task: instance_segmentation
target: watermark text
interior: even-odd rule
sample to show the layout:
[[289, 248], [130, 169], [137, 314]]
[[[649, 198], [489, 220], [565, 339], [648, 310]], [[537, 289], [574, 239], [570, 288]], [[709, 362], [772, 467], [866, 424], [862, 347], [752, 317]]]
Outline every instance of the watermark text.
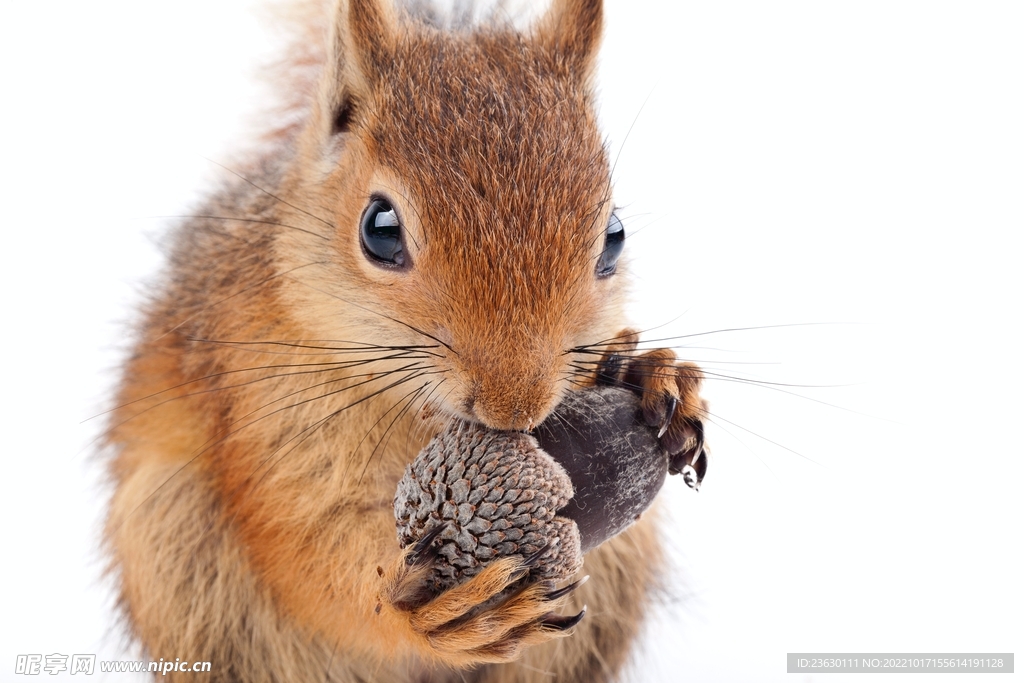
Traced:
[[47, 674], [51, 675], [66, 672], [72, 675], [78, 674], [91, 675], [98, 671], [102, 673], [155, 673], [165, 676], [170, 672], [207, 673], [211, 671], [211, 662], [193, 662], [179, 658], [172, 660], [145, 661], [127, 660], [105, 660], [97, 662], [96, 654], [73, 654], [69, 655], [54, 653], [49, 655], [37, 654], [21, 654], [16, 656], [15, 674], [34, 676]]

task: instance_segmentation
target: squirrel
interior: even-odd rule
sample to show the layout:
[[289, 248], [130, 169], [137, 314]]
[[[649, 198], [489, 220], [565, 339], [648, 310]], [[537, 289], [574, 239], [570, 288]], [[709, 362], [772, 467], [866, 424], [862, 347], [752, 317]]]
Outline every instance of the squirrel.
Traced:
[[[508, 557], [421, 606], [402, 601], [416, 578], [396, 540], [392, 501], [405, 466], [455, 416], [499, 430], [532, 430], [570, 391], [600, 383], [619, 383], [641, 394], [642, 413], [676, 463], [705, 463], [700, 369], [665, 349], [638, 351], [638, 334], [623, 323], [628, 270], [619, 260], [626, 234], [611, 200], [611, 169], [594, 114], [594, 71], [602, 24], [602, 0], [555, 0], [527, 31], [492, 24], [445, 29], [386, 0], [339, 0], [312, 13], [308, 33], [325, 37], [296, 56], [295, 115], [271, 136], [268, 148], [175, 229], [165, 273], [141, 314], [106, 435], [113, 489], [104, 536], [120, 607], [131, 634], [150, 656], [212, 663], [203, 681], [455, 682], [614, 681], [627, 658], [664, 568], [657, 514], [652, 513], [585, 556], [586, 584], [528, 580], [505, 600], [494, 599], [528, 575], [530, 558]], [[168, 680], [193, 680], [190, 673], [170, 672]]]

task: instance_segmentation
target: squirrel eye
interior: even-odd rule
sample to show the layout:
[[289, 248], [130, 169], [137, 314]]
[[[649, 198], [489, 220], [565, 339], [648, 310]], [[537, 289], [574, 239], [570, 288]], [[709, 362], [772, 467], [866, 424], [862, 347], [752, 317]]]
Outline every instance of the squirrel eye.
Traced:
[[605, 236], [604, 248], [596, 264], [596, 276], [601, 277], [609, 276], [615, 273], [617, 261], [623, 250], [625, 238], [625, 232], [621, 221], [616, 214], [612, 213], [610, 217]]
[[363, 248], [369, 258], [382, 265], [403, 266], [405, 261], [401, 236], [402, 229], [394, 208], [385, 200], [375, 197], [364, 211], [361, 221], [360, 235]]

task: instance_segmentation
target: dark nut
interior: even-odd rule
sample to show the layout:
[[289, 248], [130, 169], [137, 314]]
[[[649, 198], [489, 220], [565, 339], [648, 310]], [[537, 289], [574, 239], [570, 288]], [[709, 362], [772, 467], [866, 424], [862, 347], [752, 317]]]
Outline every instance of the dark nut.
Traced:
[[657, 439], [657, 430], [644, 424], [639, 417], [639, 399], [630, 391], [613, 387], [604, 387], [570, 393], [558, 406], [554, 419], [549, 418], [535, 430], [535, 436], [541, 448], [549, 454], [566, 470], [575, 488], [575, 495], [558, 514], [576, 521], [581, 535], [582, 551], [586, 552], [626, 529], [650, 506], [666, 479], [670, 459]]

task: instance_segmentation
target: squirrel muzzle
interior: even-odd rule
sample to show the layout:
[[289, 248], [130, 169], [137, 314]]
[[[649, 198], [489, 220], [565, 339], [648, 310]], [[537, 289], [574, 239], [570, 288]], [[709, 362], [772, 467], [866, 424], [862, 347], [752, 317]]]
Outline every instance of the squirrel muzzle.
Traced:
[[556, 406], [561, 397], [557, 380], [561, 367], [559, 354], [538, 352], [521, 344], [514, 350], [515, 342], [506, 337], [505, 342], [492, 347], [463, 353], [460, 357], [462, 374], [467, 380], [460, 407], [467, 416], [491, 429], [500, 430], [529, 430], [541, 423]]

